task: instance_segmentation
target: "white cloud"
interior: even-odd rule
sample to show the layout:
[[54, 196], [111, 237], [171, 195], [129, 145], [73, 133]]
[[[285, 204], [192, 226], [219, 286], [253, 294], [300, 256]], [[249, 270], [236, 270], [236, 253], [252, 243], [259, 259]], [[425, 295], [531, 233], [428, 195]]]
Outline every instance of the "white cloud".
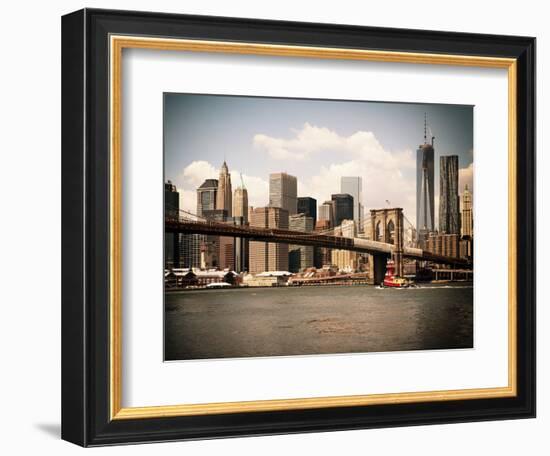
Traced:
[[197, 207], [197, 202], [196, 189], [207, 179], [217, 179], [218, 175], [218, 171], [213, 165], [206, 161], [201, 160], [191, 162], [188, 166], [186, 166], [178, 177], [178, 181], [175, 183], [179, 193], [180, 209], [195, 214]]
[[294, 131], [296, 136], [290, 139], [276, 138], [261, 134], [256, 134], [253, 139], [253, 143], [256, 148], [265, 150], [272, 158], [283, 160], [289, 159], [300, 160], [304, 160], [313, 153], [336, 148], [340, 146], [341, 138], [334, 132], [327, 128], [314, 126], [306, 122], [300, 131]]
[[217, 178], [219, 172], [213, 165], [206, 161], [201, 160], [199, 161], [194, 161], [190, 164], [184, 168], [181, 178], [184, 184], [186, 184], [191, 187], [195, 188], [199, 186], [207, 179]]
[[386, 151], [372, 132], [368, 131], [358, 131], [349, 136], [341, 136], [336, 132], [324, 127], [318, 127], [305, 122], [301, 130], [294, 130], [295, 136], [291, 138], [277, 138], [257, 133], [252, 140], [255, 147], [268, 153], [272, 158], [284, 160], [290, 159], [303, 160], [316, 153], [327, 151], [337, 154], [345, 154], [349, 157], [356, 158], [363, 158], [368, 155], [369, 161], [373, 164], [387, 168], [394, 168], [397, 162], [402, 170], [404, 166], [414, 166], [414, 160], [400, 163], [402, 159], [413, 158], [412, 151], [397, 152], [390, 153]]
[[298, 196], [313, 196], [319, 204], [331, 198], [331, 194], [340, 192], [340, 176], [360, 176], [363, 180], [363, 203], [366, 209], [386, 208], [388, 199], [393, 207], [403, 207], [408, 219], [415, 223], [415, 181], [414, 177], [415, 159], [413, 150], [389, 151], [384, 148], [373, 133], [368, 131], [358, 131], [349, 136], [342, 136], [331, 130], [306, 123], [301, 130], [294, 132], [295, 136], [291, 138], [276, 138], [258, 134], [254, 138], [254, 146], [265, 151], [274, 159], [294, 159], [302, 161], [308, 159], [315, 163], [313, 154], [330, 150], [332, 157], [341, 157], [342, 161], [323, 165], [319, 164], [319, 171], [307, 178], [298, 177]]
[[466, 168], [459, 169], [459, 192], [461, 195], [463, 191], [466, 184], [468, 185], [468, 189], [473, 193], [473, 171], [474, 173], [473, 163], [469, 163], [471, 164]]

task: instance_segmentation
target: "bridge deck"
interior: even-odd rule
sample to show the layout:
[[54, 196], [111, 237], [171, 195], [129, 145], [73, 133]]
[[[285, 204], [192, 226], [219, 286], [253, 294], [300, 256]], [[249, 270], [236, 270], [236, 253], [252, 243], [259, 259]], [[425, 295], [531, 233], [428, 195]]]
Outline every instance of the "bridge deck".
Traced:
[[[166, 232], [212, 235], [245, 238], [256, 241], [303, 245], [323, 247], [334, 249], [353, 251], [375, 255], [390, 255], [395, 249], [396, 245], [360, 238], [351, 238], [308, 232], [301, 232], [290, 230], [235, 225], [210, 221], [196, 221], [184, 219], [174, 219], [166, 218], [165, 223]], [[438, 255], [416, 248], [404, 247], [402, 256], [444, 264], [462, 265], [466, 266], [470, 264], [466, 259]]]

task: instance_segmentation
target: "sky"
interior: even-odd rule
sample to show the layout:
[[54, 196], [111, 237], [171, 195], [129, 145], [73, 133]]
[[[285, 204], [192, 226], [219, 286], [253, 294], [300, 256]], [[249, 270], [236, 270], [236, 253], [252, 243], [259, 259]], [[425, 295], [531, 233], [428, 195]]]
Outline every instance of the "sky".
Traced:
[[439, 183], [439, 156], [446, 155], [459, 155], [459, 187], [461, 193], [466, 183], [473, 190], [473, 106], [323, 100], [164, 93], [164, 161], [165, 179], [173, 182], [180, 193], [180, 208], [196, 214], [196, 189], [206, 178], [218, 178], [219, 169], [225, 159], [231, 174], [233, 190], [242, 184], [240, 174], [248, 191], [249, 205], [260, 207], [268, 205], [269, 173], [286, 172], [298, 178], [298, 196], [310, 196], [317, 200], [318, 205], [340, 191], [340, 176], [361, 176], [363, 183], [363, 202], [366, 210], [388, 207], [387, 199], [392, 207], [402, 207], [407, 218], [414, 224], [416, 211], [416, 150], [424, 141], [424, 114], [428, 121], [428, 141], [435, 135], [435, 193], [437, 222]]

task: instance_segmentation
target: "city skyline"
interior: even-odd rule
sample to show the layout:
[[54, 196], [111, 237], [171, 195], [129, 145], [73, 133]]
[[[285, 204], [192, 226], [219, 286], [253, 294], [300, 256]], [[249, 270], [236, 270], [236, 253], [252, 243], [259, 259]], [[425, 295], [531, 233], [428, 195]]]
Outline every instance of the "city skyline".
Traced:
[[[180, 208], [194, 213], [196, 206], [196, 190], [205, 180], [218, 178], [221, 165], [226, 160], [234, 180], [240, 173], [248, 192], [249, 206], [260, 207], [269, 205], [269, 174], [285, 172], [297, 177], [297, 197], [314, 197], [319, 205], [341, 191], [341, 177], [356, 176], [362, 179], [363, 206], [367, 209], [387, 207], [386, 199], [394, 206], [403, 207], [408, 218], [416, 222], [416, 149], [423, 139], [424, 116], [426, 112], [431, 135], [436, 136], [436, 160], [443, 155], [459, 155], [460, 194], [465, 184], [473, 191], [472, 108], [468, 106], [457, 106], [306, 100], [174, 94], [165, 94], [165, 178], [176, 185], [180, 194]], [[216, 126], [214, 134], [204, 135], [204, 125], [197, 125], [211, 117], [208, 123]], [[354, 129], [361, 124], [365, 124], [363, 129]], [[436, 208], [439, 194], [436, 188]], [[187, 132], [189, 138], [181, 137]], [[218, 151], [212, 150], [218, 144]]]
[[[173, 94], [166, 94], [164, 118], [165, 239], [164, 274], [165, 298], [165, 360], [404, 350], [434, 348], [464, 348], [473, 347], [473, 301], [474, 217], [472, 212], [473, 141], [473, 107], [464, 106], [421, 105]], [[423, 214], [425, 228], [417, 232], [414, 226], [418, 214]], [[385, 288], [408, 288], [407, 294], [380, 291]], [[465, 192], [459, 196], [459, 180]], [[442, 330], [440, 322], [452, 324]], [[420, 329], [417, 316], [424, 319]]]

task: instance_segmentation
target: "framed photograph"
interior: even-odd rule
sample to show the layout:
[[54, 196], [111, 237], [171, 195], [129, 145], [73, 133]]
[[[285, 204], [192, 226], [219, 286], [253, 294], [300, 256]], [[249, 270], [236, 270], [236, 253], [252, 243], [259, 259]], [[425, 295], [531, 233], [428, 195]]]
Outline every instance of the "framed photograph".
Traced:
[[62, 438], [82, 446], [535, 417], [535, 38], [86, 9], [62, 17], [62, 141], [63, 213], [62, 262]]

